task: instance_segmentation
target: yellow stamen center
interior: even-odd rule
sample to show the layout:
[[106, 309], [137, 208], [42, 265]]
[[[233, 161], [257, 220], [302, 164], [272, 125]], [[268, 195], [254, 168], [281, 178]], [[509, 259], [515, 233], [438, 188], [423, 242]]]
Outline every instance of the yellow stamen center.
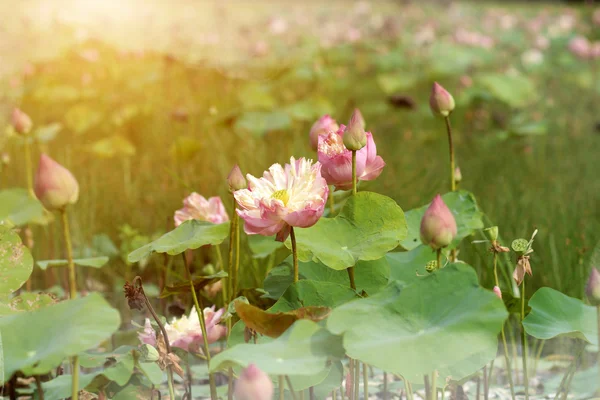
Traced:
[[274, 192], [271, 196], [271, 198], [281, 200], [283, 203], [286, 207], [289, 200], [289, 193], [284, 189]]

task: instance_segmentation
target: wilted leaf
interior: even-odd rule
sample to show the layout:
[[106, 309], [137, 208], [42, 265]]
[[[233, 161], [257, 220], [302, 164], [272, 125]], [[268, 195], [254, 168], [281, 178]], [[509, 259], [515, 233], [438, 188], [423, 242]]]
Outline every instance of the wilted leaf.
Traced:
[[15, 231], [0, 224], [0, 298], [7, 296], [21, 287], [27, 280], [32, 273], [33, 265], [33, 259], [29, 250], [21, 241], [20, 237]]
[[[193, 280], [194, 287], [197, 292], [206, 286], [216, 282], [217, 281], [228, 276], [228, 274], [224, 271], [220, 271], [208, 276], [203, 276], [195, 277]], [[164, 298], [175, 294], [186, 293], [190, 293], [191, 289], [189, 281], [178, 283], [171, 285], [166, 285], [163, 289], [160, 295], [160, 298]]]

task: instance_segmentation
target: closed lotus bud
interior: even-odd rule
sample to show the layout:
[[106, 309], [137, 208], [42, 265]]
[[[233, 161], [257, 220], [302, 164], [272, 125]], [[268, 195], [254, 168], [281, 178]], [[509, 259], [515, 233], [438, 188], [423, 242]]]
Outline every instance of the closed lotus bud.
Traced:
[[32, 121], [30, 117], [25, 113], [19, 109], [15, 108], [12, 113], [12, 125], [16, 132], [23, 135], [29, 133], [32, 127]]
[[361, 149], [366, 146], [367, 142], [367, 137], [366, 133], [364, 129], [364, 120], [357, 108], [352, 116], [348, 125], [345, 129], [343, 135], [343, 142], [345, 147], [349, 150], [357, 151]]
[[494, 226], [484, 229], [484, 232], [485, 234], [491, 242], [497, 241], [498, 237], [498, 228], [497, 226]]
[[439, 194], [433, 200], [430, 206], [425, 212], [421, 221], [420, 231], [420, 235], [422, 243], [431, 247], [435, 250], [448, 246], [456, 236], [457, 232], [457, 228], [455, 219], [451, 212], [446, 205]]
[[78, 183], [69, 170], [65, 168], [45, 154], [41, 154], [40, 160], [35, 179], [34, 191], [37, 197], [47, 210], [55, 210], [64, 209], [67, 205], [76, 203], [78, 199], [79, 191]]
[[494, 286], [493, 291], [499, 299], [502, 299], [502, 294], [500, 288], [498, 286]]
[[267, 374], [262, 371], [254, 364], [251, 364], [243, 370], [235, 385], [234, 394], [234, 398], [237, 400], [271, 400], [274, 392], [273, 383]]
[[434, 82], [429, 102], [430, 103], [430, 107], [434, 115], [446, 117], [454, 110], [455, 106], [455, 102], [451, 94], [440, 85], [436, 82]]
[[455, 170], [454, 175], [454, 179], [456, 183], [460, 183], [462, 180], [462, 176], [461, 171], [459, 167], [456, 167]]
[[332, 131], [336, 133], [339, 129], [339, 126], [335, 120], [328, 115], [325, 115], [315, 122], [311, 128], [310, 133], [310, 140], [311, 148], [316, 151], [318, 149], [319, 135], [325, 135]]
[[587, 283], [586, 290], [586, 294], [590, 303], [595, 306], [600, 306], [600, 273], [597, 269], [593, 267], [589, 278]]
[[227, 178], [228, 183], [230, 192], [233, 192], [237, 190], [245, 189], [247, 188], [247, 184], [246, 180], [241, 171], [237, 163], [232, 169]]

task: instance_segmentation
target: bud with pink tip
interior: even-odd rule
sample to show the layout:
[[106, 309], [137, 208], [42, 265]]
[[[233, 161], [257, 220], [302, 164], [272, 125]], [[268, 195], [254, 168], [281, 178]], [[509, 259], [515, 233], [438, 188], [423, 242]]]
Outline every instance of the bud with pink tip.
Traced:
[[600, 272], [596, 268], [592, 267], [592, 270], [586, 286], [586, 294], [590, 303], [595, 306], [600, 306]]
[[271, 400], [274, 392], [273, 383], [267, 374], [262, 371], [254, 364], [251, 364], [243, 370], [235, 385], [234, 394], [234, 398], [237, 400]]
[[328, 115], [325, 115], [315, 122], [311, 128], [310, 133], [310, 138], [311, 148], [316, 151], [318, 147], [319, 137], [321, 135], [326, 135], [331, 131], [335, 132], [339, 130], [339, 126], [335, 120]]
[[498, 286], [494, 286], [493, 291], [499, 299], [502, 299], [502, 294], [500, 288]]
[[445, 117], [449, 116], [455, 107], [455, 102], [452, 95], [440, 85], [436, 82], [434, 82], [431, 93], [429, 103], [430, 103], [430, 107], [434, 115]]
[[446, 205], [439, 194], [433, 200], [431, 204], [424, 214], [421, 222], [420, 231], [420, 235], [422, 243], [431, 247], [435, 250], [448, 246], [456, 236], [457, 232], [457, 227], [455, 219], [451, 212]]
[[364, 120], [357, 108], [351, 118], [349, 124], [345, 129], [343, 135], [343, 141], [344, 145], [348, 150], [357, 151], [361, 149], [366, 146], [367, 142], [367, 137], [366, 133], [364, 129]]
[[69, 205], [77, 202], [79, 193], [79, 187], [77, 181], [70, 171], [43, 153], [40, 158], [38, 169], [35, 178], [34, 191], [36, 196], [47, 210], [60, 210]]
[[233, 192], [237, 190], [246, 189], [247, 187], [247, 183], [237, 163], [232, 169], [227, 178], [228, 183], [230, 192]]
[[25, 113], [18, 108], [15, 108], [12, 113], [11, 119], [13, 127], [17, 133], [24, 135], [29, 133], [32, 127], [32, 121], [30, 117]]
[[454, 179], [456, 183], [460, 183], [462, 180], [462, 175], [461, 171], [459, 167], [455, 167], [454, 175]]

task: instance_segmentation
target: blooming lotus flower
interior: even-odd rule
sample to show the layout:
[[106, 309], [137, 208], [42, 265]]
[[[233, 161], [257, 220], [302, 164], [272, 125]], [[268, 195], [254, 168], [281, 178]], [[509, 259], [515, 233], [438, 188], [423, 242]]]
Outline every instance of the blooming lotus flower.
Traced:
[[207, 221], [216, 224], [220, 224], [229, 221], [229, 218], [220, 197], [212, 197], [207, 200], [202, 196], [195, 192], [186, 197], [183, 202], [184, 206], [182, 209], [176, 211], [174, 216], [175, 226], [178, 226], [184, 222], [193, 219], [203, 221]]
[[586, 294], [588, 299], [592, 305], [599, 306], [600, 304], [600, 272], [596, 268], [592, 267], [592, 270], [586, 286]]
[[78, 199], [79, 191], [78, 182], [68, 169], [65, 168], [45, 154], [41, 154], [38, 169], [35, 177], [34, 190], [36, 196], [47, 210], [57, 210], [62, 209], [68, 205], [76, 203]]
[[431, 204], [425, 212], [421, 221], [420, 231], [420, 235], [422, 243], [431, 247], [435, 250], [448, 246], [456, 236], [457, 232], [457, 228], [455, 218], [444, 202], [439, 194], [433, 200]]
[[248, 188], [234, 192], [234, 196], [239, 206], [237, 213], [245, 222], [244, 227], [246, 234], [258, 234], [266, 236], [277, 234], [277, 240], [283, 241], [288, 237], [291, 227], [300, 227], [305, 228], [314, 225], [323, 214], [329, 191], [326, 180], [321, 176], [321, 164], [304, 158], [296, 159], [291, 156], [290, 163], [283, 167], [279, 164], [274, 164], [264, 173], [262, 179], [247, 174]]
[[449, 92], [436, 82], [434, 82], [431, 93], [429, 101], [431, 109], [434, 115], [446, 117], [452, 112], [455, 107], [455, 102], [452, 95]]
[[[178, 319], [174, 318], [171, 322], [164, 325], [171, 346], [181, 348], [187, 351], [198, 352], [203, 342], [203, 335], [198, 314], [193, 306], [189, 316], [184, 315]], [[226, 335], [227, 328], [219, 324], [220, 320], [225, 310], [221, 309], [215, 312], [215, 306], [204, 309], [204, 317], [206, 326], [208, 343], [212, 343], [217, 341]], [[137, 334], [139, 339], [143, 344], [149, 344], [156, 347], [156, 333], [152, 327], [149, 319], [146, 319], [143, 332]]]
[[493, 291], [498, 298], [501, 299], [502, 299], [502, 294], [500, 288], [498, 286], [494, 286]]
[[271, 400], [273, 396], [274, 390], [273, 383], [267, 374], [262, 371], [254, 364], [250, 364], [247, 368], [244, 369], [235, 384], [234, 393], [234, 398], [237, 400]]
[[25, 113], [18, 108], [15, 108], [12, 113], [11, 120], [13, 127], [17, 133], [22, 134], [27, 134], [31, 129], [33, 124], [31, 118]]
[[[343, 136], [345, 128], [343, 124], [337, 132], [330, 132], [326, 135], [320, 136], [319, 141], [318, 153], [319, 161], [322, 165], [322, 174], [328, 184], [334, 185], [338, 190], [349, 190], [352, 186], [352, 151], [346, 148], [343, 141]], [[385, 165], [385, 163], [381, 157], [377, 155], [377, 149], [371, 132], [366, 132], [367, 143], [366, 146], [356, 152], [356, 171], [358, 180], [368, 181], [377, 178], [381, 173]]]
[[319, 136], [328, 134], [331, 131], [336, 132], [339, 128], [339, 126], [335, 120], [328, 115], [325, 115], [315, 122], [311, 128], [310, 133], [310, 138], [311, 148], [316, 151], [318, 148]]

